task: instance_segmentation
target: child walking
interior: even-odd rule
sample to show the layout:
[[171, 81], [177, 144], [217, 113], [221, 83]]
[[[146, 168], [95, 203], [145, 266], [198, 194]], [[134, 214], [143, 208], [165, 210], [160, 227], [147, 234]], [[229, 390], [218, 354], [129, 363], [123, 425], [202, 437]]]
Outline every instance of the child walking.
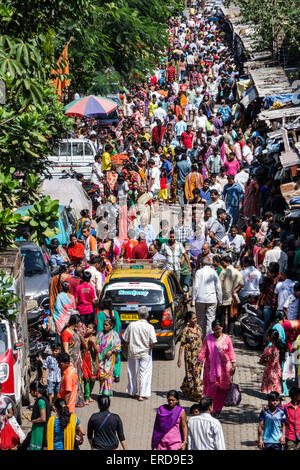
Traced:
[[163, 168], [161, 169], [160, 178], [160, 183], [159, 200], [161, 200], [162, 199], [164, 204], [163, 205], [164, 208], [167, 208], [168, 197], [167, 180], [167, 172], [165, 168]]
[[[51, 407], [53, 403], [57, 398], [59, 391], [61, 379], [61, 370], [56, 359], [57, 355], [61, 352], [61, 347], [58, 345], [53, 345], [51, 353], [47, 358], [43, 366], [42, 379], [42, 383], [46, 385], [46, 381], [47, 369], [48, 371], [47, 385], [48, 389], [48, 398]], [[52, 398], [54, 394], [54, 399]]]
[[262, 450], [283, 450], [283, 446], [285, 443], [285, 424], [287, 418], [285, 412], [280, 405], [280, 396], [278, 392], [272, 391], [267, 395], [268, 402], [268, 406], [261, 410], [259, 418], [258, 435], [258, 447]]
[[93, 323], [88, 324], [85, 336], [83, 339], [84, 351], [83, 361], [82, 365], [84, 382], [84, 395], [85, 405], [89, 405], [88, 404], [95, 401], [91, 398], [91, 394], [94, 387], [95, 381], [100, 375], [100, 371], [97, 351], [95, 347], [96, 341], [96, 327]]

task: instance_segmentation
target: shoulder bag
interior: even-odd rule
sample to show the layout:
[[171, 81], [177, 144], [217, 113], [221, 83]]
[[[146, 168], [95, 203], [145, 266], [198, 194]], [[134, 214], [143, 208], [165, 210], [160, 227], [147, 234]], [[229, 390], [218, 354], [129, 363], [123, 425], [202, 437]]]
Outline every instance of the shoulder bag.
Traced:
[[3, 420], [3, 424], [4, 426], [0, 433], [0, 446], [1, 450], [8, 450], [13, 448], [16, 446], [20, 443], [20, 439], [19, 437], [9, 422], [9, 421], [6, 415]]

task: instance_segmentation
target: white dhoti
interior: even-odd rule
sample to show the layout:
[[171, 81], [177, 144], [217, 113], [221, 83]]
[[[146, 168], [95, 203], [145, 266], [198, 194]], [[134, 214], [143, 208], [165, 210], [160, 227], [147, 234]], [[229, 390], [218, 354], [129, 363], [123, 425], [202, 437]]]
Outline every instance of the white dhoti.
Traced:
[[[152, 369], [152, 351], [150, 351], [148, 355], [143, 356], [140, 358], [128, 359], [128, 384], [126, 392], [130, 395], [138, 395], [142, 397], [151, 397]], [[137, 381], [138, 375], [139, 373], [139, 387]], [[138, 387], [140, 392], [138, 394]]]

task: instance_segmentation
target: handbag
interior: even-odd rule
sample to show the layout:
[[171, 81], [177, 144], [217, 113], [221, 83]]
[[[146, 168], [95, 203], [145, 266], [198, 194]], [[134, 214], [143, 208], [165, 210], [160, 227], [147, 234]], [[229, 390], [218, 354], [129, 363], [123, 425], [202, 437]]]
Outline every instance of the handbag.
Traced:
[[235, 298], [233, 298], [230, 308], [230, 318], [233, 318], [237, 316], [238, 312], [238, 305]]
[[237, 406], [240, 404], [241, 400], [241, 394], [240, 389], [238, 385], [232, 382], [231, 381], [230, 387], [227, 391], [226, 398], [225, 406]]
[[78, 446], [82, 445], [84, 440], [83, 435], [78, 429], [76, 429], [75, 438], [75, 444]]
[[294, 380], [295, 378], [295, 361], [294, 354], [292, 353], [286, 352], [285, 355], [285, 360], [283, 368], [282, 376], [282, 380], [286, 381], [287, 379]]
[[0, 433], [1, 440], [0, 442], [0, 446], [1, 450], [7, 450], [11, 449], [20, 443], [20, 439], [19, 437], [9, 422], [9, 421], [6, 415], [4, 418], [4, 426]]
[[56, 327], [55, 322], [53, 316], [50, 316], [49, 321], [49, 331], [51, 334], [55, 334], [56, 332]]

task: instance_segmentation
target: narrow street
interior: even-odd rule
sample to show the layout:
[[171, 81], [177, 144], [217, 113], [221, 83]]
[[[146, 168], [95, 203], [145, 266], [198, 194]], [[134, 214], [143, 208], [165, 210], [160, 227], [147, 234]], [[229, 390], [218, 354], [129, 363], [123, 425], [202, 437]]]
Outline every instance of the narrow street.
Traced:
[[[166, 0], [113, 0], [31, 1], [7, 0], [0, 10], [0, 275], [0, 450], [71, 451], [90, 450], [87, 432], [90, 417], [97, 412], [88, 429], [93, 450], [149, 451], [152, 445], [157, 452], [224, 450], [300, 450], [300, 264], [300, 45], [299, 6], [295, 0], [287, 4], [258, 0]], [[235, 406], [224, 406], [231, 380], [241, 391], [227, 395]], [[156, 345], [161, 351], [153, 351], [153, 369], [150, 352]], [[118, 361], [123, 350], [128, 360]], [[131, 395], [127, 394], [128, 369]]]
[[[175, 361], [167, 361], [162, 359], [162, 355], [156, 352], [154, 356], [153, 369], [152, 394], [151, 399], [142, 402], [129, 398], [126, 393], [127, 379], [127, 362], [122, 362], [120, 383], [114, 384], [114, 396], [111, 401], [111, 411], [120, 415], [124, 424], [124, 430], [129, 450], [151, 450], [151, 439], [156, 411], [158, 407], [166, 402], [166, 395], [169, 389], [173, 388], [179, 391], [184, 375], [184, 366], [178, 369], [177, 364], [177, 355]], [[263, 367], [258, 365], [259, 355], [256, 351], [247, 350], [245, 344], [238, 338], [234, 338], [234, 346], [237, 357], [237, 367], [234, 382], [239, 384], [242, 394], [242, 400], [239, 406], [224, 408], [220, 417], [226, 441], [226, 450], [256, 450], [258, 418], [260, 409], [265, 403], [264, 396], [259, 392]], [[83, 425], [86, 429], [88, 420], [92, 413], [97, 412], [98, 408], [95, 402], [86, 407], [75, 409]], [[180, 403], [185, 409], [188, 416], [189, 409], [195, 402], [182, 399]], [[86, 438], [81, 449], [89, 449], [89, 444]], [[96, 383], [94, 399], [97, 398], [97, 385]], [[177, 353], [178, 355], [179, 344], [177, 344]]]

